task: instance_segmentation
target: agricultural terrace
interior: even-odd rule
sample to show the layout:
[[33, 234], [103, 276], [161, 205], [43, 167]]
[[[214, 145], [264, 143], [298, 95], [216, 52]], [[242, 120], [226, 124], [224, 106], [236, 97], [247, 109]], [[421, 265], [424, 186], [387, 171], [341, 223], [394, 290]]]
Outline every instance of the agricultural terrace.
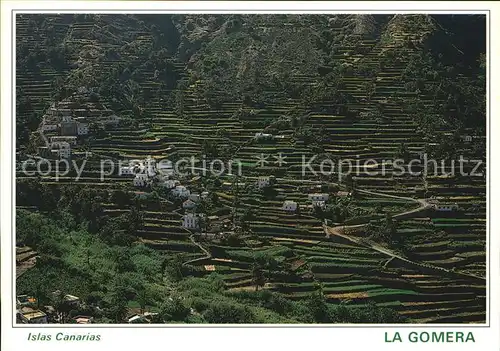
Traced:
[[[17, 182], [38, 181], [45, 186], [56, 187], [63, 185], [106, 191], [110, 196], [100, 205], [104, 214], [113, 218], [131, 212], [130, 204], [110, 195], [116, 190], [141, 201], [142, 223], [135, 233], [137, 240], [166, 257], [178, 255], [192, 276], [203, 277], [215, 272], [222, 277], [227, 292], [236, 294], [257, 289], [279, 292], [291, 300], [306, 299], [320, 285], [328, 303], [360, 308], [370, 303], [392, 308], [413, 323], [480, 323], [485, 321], [486, 186], [484, 178], [464, 179], [457, 176], [396, 176], [388, 165], [384, 175], [360, 175], [348, 180], [301, 173], [300, 160], [319, 154], [339, 159], [377, 160], [379, 164], [373, 171], [381, 170], [383, 160], [399, 157], [413, 158], [431, 149], [435, 140], [430, 138], [403, 102], [417, 98], [425, 107], [436, 104], [432, 97], [409, 90], [405, 80], [406, 57], [414, 57], [419, 47], [403, 45], [417, 34], [404, 28], [390, 32], [383, 41], [359, 33], [351, 41], [336, 46], [332, 58], [336, 65], [324, 69], [344, 68], [336, 91], [347, 100], [339, 106], [338, 100], [322, 96], [305, 105], [303, 98], [282, 96], [279, 90], [261, 92], [276, 97], [266, 104], [249, 106], [241, 98], [212, 105], [200, 92], [214, 87], [197, 74], [194, 67], [171, 59], [172, 71], [181, 83], [177, 89], [159, 83], [155, 73], [144, 66], [134, 72], [136, 85], [129, 89], [140, 91], [149, 99], [137, 111], [136, 107], [121, 108], [107, 96], [99, 102], [124, 120], [117, 126], [93, 133], [76, 147], [74, 152], [91, 152], [79, 182], [74, 182], [73, 172], [56, 181], [55, 174], [29, 178], [18, 169]], [[184, 209], [159, 186], [143, 189], [134, 188], [131, 177], [115, 175], [100, 179], [100, 160], [105, 158], [122, 159], [135, 158], [176, 159], [194, 156], [241, 160], [243, 167], [241, 177], [193, 177], [180, 180], [194, 192], [210, 192], [211, 200], [204, 213], [215, 218], [213, 226], [219, 229], [200, 234], [181, 227]], [[17, 84], [32, 103], [34, 113], [42, 113], [53, 89], [50, 82], [63, 73], [40, 67], [35, 76], [31, 71], [17, 74]], [[95, 46], [102, 50], [115, 50], [118, 46], [111, 31], [106, 38], [90, 36], [93, 21], [65, 24], [54, 15], [53, 35], [65, 35], [71, 45]], [[288, 78], [291, 83], [319, 87], [319, 72], [292, 72]], [[331, 195], [324, 211], [313, 208], [307, 194], [312, 192], [327, 192]], [[17, 35], [26, 45], [43, 40], [27, 30], [26, 19], [19, 19]], [[285, 156], [286, 164], [259, 166], [255, 156], [261, 154]], [[456, 203], [460, 211], [440, 212], [435, 210], [424, 200], [432, 198], [440, 203]], [[127, 45], [151, 45], [155, 38], [138, 30]], [[258, 177], [271, 175], [277, 179], [272, 187], [259, 191], [255, 185]], [[330, 23], [333, 36], [347, 32], [348, 19]], [[122, 61], [118, 57], [98, 60], [103, 71]], [[295, 201], [301, 210], [292, 213], [282, 210], [285, 200]], [[255, 272], [257, 261], [267, 278], [256, 282]], [[460, 154], [474, 156], [474, 151], [465, 143], [461, 143]], [[272, 140], [256, 140], [255, 135], [262, 132], [274, 134]], [[401, 50], [403, 59], [392, 59], [391, 51]], [[436, 84], [430, 78], [425, 84]], [[339, 191], [350, 194], [335, 195]]]

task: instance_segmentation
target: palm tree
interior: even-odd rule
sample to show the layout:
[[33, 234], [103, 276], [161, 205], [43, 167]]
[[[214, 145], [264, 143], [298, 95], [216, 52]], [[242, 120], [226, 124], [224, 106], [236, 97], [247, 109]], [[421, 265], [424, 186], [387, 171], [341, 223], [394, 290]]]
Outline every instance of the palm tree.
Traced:
[[54, 301], [54, 308], [57, 314], [60, 323], [64, 323], [67, 322], [69, 314], [72, 308], [71, 307], [65, 299], [65, 295], [62, 291], [58, 293], [53, 295]]
[[128, 312], [128, 308], [126, 304], [126, 302], [121, 301], [115, 305], [113, 309], [113, 315], [117, 323], [123, 322]]
[[37, 308], [39, 308], [41, 300], [45, 300], [47, 295], [46, 294], [46, 283], [45, 279], [39, 279], [34, 285], [34, 297], [36, 298]]

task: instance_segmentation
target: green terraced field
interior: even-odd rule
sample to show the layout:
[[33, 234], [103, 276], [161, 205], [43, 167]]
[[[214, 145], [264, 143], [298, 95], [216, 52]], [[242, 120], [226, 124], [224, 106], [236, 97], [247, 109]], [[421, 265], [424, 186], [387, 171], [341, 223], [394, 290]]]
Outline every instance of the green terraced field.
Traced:
[[[153, 157], [158, 160], [198, 156], [210, 150], [222, 158], [242, 161], [242, 177], [179, 177], [180, 181], [195, 192], [208, 191], [216, 196], [207, 213], [227, 220], [233, 228], [205, 234], [194, 233], [182, 227], [183, 209], [158, 186], [139, 190], [159, 196], [154, 200], [144, 200], [143, 223], [135, 232], [136, 239], [166, 257], [181, 255], [194, 276], [205, 277], [215, 272], [221, 276], [227, 291], [256, 289], [252, 265], [263, 256], [275, 257], [277, 267], [269, 268], [262, 289], [281, 293], [292, 301], [305, 299], [320, 286], [328, 304], [335, 305], [342, 301], [351, 308], [361, 308], [371, 301], [382, 307], [389, 307], [416, 323], [485, 322], [486, 183], [484, 178], [471, 179], [447, 178], [398, 175], [392, 165], [382, 163], [399, 152], [403, 143], [409, 155], [416, 155], [433, 143], [405, 102], [414, 99], [429, 106], [435, 103], [433, 96], [407, 91], [405, 62], [388, 59], [388, 51], [400, 49], [402, 60], [418, 56], [419, 46], [406, 44], [415, 34], [410, 25], [398, 27], [393, 20], [394, 30], [385, 32], [386, 40], [358, 34], [353, 42], [335, 46], [328, 69], [344, 67], [338, 83], [348, 100], [340, 104], [330, 96], [321, 96], [308, 104], [302, 98], [285, 94], [268, 86], [261, 93], [273, 96], [272, 101], [249, 107], [242, 95], [214, 104], [209, 101], [210, 96], [225, 96], [226, 92], [213, 90], [214, 82], [198, 67], [200, 61], [191, 63], [169, 56], [178, 85], [171, 88], [158, 81], [154, 71], [135, 62], [137, 91], [144, 95], [153, 94], [140, 108], [142, 117], [126, 103], [121, 107], [108, 96], [101, 101], [127, 119], [126, 123], [78, 144], [75, 150], [91, 150], [94, 154], [78, 183], [69, 177], [55, 181], [53, 172], [38, 180], [41, 184], [56, 188], [61, 184], [82, 188], [121, 190], [128, 194], [137, 193], [130, 177], [119, 177], [116, 173], [103, 180], [99, 178], [99, 160], [108, 157], [120, 159]], [[351, 185], [335, 174], [323, 177], [311, 173], [301, 174], [300, 162], [319, 153], [340, 159], [362, 162], [370, 159], [379, 162], [370, 171], [387, 171], [384, 175], [367, 173], [357, 176]], [[32, 101], [34, 112], [42, 116], [52, 98], [51, 81], [72, 73], [42, 67], [35, 76], [28, 72], [17, 72], [17, 84]], [[94, 22], [75, 24], [53, 15], [58, 34], [74, 45], [85, 42], [111, 49], [123, 44], [117, 39], [96, 39], [89, 34]], [[312, 208], [306, 187], [330, 186], [354, 192], [348, 196], [336, 196], [332, 190], [329, 205], [338, 209], [326, 222], [340, 234], [327, 234], [324, 220]], [[408, 239], [407, 247], [395, 249], [388, 242], [376, 243], [364, 225], [379, 222], [392, 215], [397, 221], [397, 235]], [[317, 87], [320, 83], [319, 73], [309, 69], [302, 72], [290, 71], [289, 83]], [[156, 39], [147, 29], [128, 32], [129, 46], [149, 45]], [[104, 213], [113, 218], [130, 213], [130, 205], [111, 201], [102, 205]], [[266, 194], [252, 186], [259, 176], [277, 175], [272, 195]], [[460, 211], [439, 212], [421, 203], [431, 196], [441, 203], [457, 203]], [[38, 39], [27, 34], [27, 19], [18, 21], [17, 40], [28, 45]], [[350, 20], [344, 19], [329, 25], [332, 37], [347, 30]], [[236, 240], [223, 232], [231, 231], [248, 212], [252, 214], [244, 222], [245, 228]], [[124, 50], [120, 59], [95, 61], [103, 71], [126, 59]], [[297, 201], [301, 213], [287, 213], [281, 207], [285, 200]], [[268, 142], [255, 140], [255, 133], [270, 131], [280, 137]], [[356, 71], [356, 62], [375, 69], [374, 78]], [[269, 165], [258, 166], [256, 156], [262, 153], [271, 156]], [[284, 155], [286, 163], [280, 166], [272, 163], [277, 154]], [[374, 83], [375, 89], [368, 98], [365, 93], [366, 85]], [[206, 52], [223, 43], [221, 39], [206, 46]], [[246, 185], [228, 187], [221, 183], [236, 181]], [[17, 182], [31, 179], [18, 170]], [[290, 122], [295, 115], [300, 117], [300, 128]], [[462, 144], [464, 155], [473, 155], [472, 149]], [[431, 78], [422, 77], [422, 84], [435, 84]], [[306, 130], [316, 131], [311, 140], [307, 140]], [[262, 80], [272, 79], [264, 67]], [[301, 23], [294, 30], [306, 30], [307, 24]], [[77, 59], [81, 53], [73, 48], [72, 55]], [[381, 116], [369, 113], [382, 108]], [[289, 121], [276, 127], [279, 120]], [[445, 132], [452, 127], [444, 125]]]

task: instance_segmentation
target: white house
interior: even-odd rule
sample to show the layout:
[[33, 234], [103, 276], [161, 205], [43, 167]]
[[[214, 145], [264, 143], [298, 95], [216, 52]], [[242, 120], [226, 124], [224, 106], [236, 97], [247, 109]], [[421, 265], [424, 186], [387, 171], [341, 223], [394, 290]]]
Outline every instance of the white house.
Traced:
[[67, 148], [63, 148], [65, 149], [59, 149], [58, 152], [59, 157], [63, 159], [66, 159], [71, 157], [71, 149]]
[[191, 229], [198, 229], [199, 227], [199, 220], [198, 216], [192, 213], [189, 213], [183, 216], [182, 225], [184, 228]]
[[269, 139], [273, 138], [273, 135], [272, 134], [268, 134], [260, 132], [256, 132], [258, 133], [255, 133], [255, 139], [259, 140], [262, 139]]
[[87, 123], [83, 123], [79, 122], [77, 124], [77, 134], [80, 135], [87, 135], [89, 132], [89, 125]]
[[196, 207], [196, 203], [193, 201], [189, 199], [185, 201], [184, 200], [182, 207], [185, 209], [194, 209]]
[[328, 201], [329, 197], [329, 194], [323, 193], [314, 193], [308, 195], [309, 200], [314, 202], [315, 201]]
[[140, 174], [136, 174], [134, 180], [133, 179], [134, 186], [139, 187], [144, 187], [147, 183], [148, 182], [148, 178], [147, 174], [146, 174], [138, 173]]
[[288, 212], [295, 212], [297, 209], [297, 202], [288, 200], [286, 201], [284, 201], [282, 208], [284, 210]]
[[69, 143], [65, 141], [56, 141], [51, 143], [51, 149], [70, 149], [71, 147]]
[[258, 188], [261, 189], [270, 186], [271, 182], [271, 178], [268, 176], [262, 176], [258, 178], [257, 183]]
[[457, 211], [459, 208], [457, 204], [434, 204], [433, 207], [436, 211], [442, 212], [446, 212]]
[[119, 171], [119, 175], [130, 175], [134, 174], [134, 167], [130, 166], [122, 166]]
[[208, 198], [209, 194], [209, 192], [207, 191], [205, 191], [201, 193], [201, 198], [204, 199]]
[[69, 143], [67, 142], [53, 142], [51, 145], [51, 150], [61, 158], [70, 158], [71, 154], [71, 148]]
[[113, 124], [117, 124], [119, 123], [121, 118], [114, 114], [110, 115], [107, 119], [108, 123]]
[[190, 193], [190, 192], [186, 187], [181, 185], [177, 185], [173, 190], [172, 188], [172, 194], [179, 197], [189, 197]]
[[471, 142], [472, 140], [472, 136], [468, 135], [467, 136], [463, 136], [462, 139], [466, 142]]

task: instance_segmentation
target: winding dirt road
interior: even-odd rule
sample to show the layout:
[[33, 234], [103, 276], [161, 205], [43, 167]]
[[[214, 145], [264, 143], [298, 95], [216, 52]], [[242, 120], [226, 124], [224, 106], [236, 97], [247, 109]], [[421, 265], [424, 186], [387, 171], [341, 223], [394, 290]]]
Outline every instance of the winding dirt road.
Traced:
[[195, 235], [190, 235], [189, 238], [193, 244], [194, 244], [200, 248], [205, 254], [205, 256], [187, 261], [182, 264], [183, 266], [194, 263], [200, 261], [212, 258], [212, 256], [210, 252], [199, 243], [195, 241], [194, 236]]
[[[358, 229], [368, 225], [368, 222], [363, 224], [330, 227], [325, 224], [323, 226], [325, 233], [327, 237], [338, 236], [358, 245], [372, 249], [390, 257], [392, 259], [397, 259], [414, 266], [435, 270], [449, 274], [457, 275], [463, 277], [470, 277], [481, 280], [486, 280], [486, 278], [474, 274], [457, 272], [441, 267], [426, 263], [423, 263], [410, 260], [374, 242], [367, 239], [354, 237], [347, 234], [349, 230]], [[369, 194], [411, 201], [420, 204], [418, 208], [410, 210], [390, 216], [394, 219], [396, 219], [419, 213], [428, 209], [432, 206], [426, 199], [417, 199], [387, 194], [364, 190], [356, 190], [360, 193]]]

